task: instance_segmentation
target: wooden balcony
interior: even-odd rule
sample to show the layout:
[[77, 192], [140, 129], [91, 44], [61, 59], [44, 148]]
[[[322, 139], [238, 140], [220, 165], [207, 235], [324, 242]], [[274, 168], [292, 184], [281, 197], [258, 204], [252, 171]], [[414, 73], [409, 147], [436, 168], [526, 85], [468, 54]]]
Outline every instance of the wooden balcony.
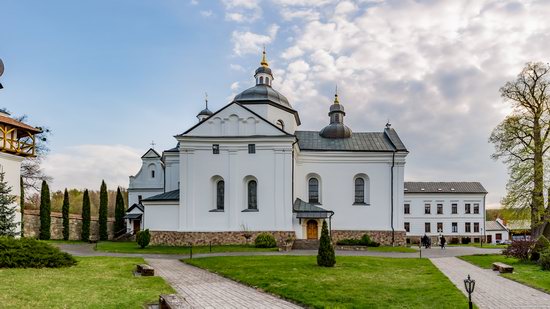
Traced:
[[41, 133], [41, 130], [27, 125], [8, 117], [0, 115], [0, 151], [3, 152], [25, 157], [30, 157], [35, 156], [35, 143], [36, 139], [35, 134]]

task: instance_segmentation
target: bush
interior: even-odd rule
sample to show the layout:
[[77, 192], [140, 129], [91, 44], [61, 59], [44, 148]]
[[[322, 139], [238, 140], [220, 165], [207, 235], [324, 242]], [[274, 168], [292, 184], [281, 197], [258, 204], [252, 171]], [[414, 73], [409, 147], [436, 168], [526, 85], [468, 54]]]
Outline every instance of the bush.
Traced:
[[337, 245], [346, 246], [365, 246], [376, 247], [380, 246], [380, 243], [372, 241], [369, 236], [368, 234], [364, 234], [361, 238], [362, 239], [343, 239], [339, 241], [336, 242]]
[[513, 257], [524, 261], [529, 259], [530, 253], [532, 248], [534, 244], [534, 241], [528, 240], [514, 240], [509, 246], [509, 247], [504, 250], [502, 253], [508, 257]]
[[459, 239], [457, 238], [451, 238], [450, 243], [451, 244], [459, 244]]
[[361, 238], [361, 243], [366, 246], [369, 246], [371, 243], [372, 242], [368, 234], [364, 234]]
[[375, 242], [373, 241], [367, 245], [370, 247], [379, 247], [380, 245], [380, 243], [379, 242]]
[[537, 240], [531, 252], [531, 257], [529, 258], [533, 261], [538, 261], [542, 252], [547, 251], [545, 250], [550, 249], [550, 241], [543, 235], [541, 235]]
[[544, 250], [546, 251], [541, 252], [540, 256], [539, 263], [543, 271], [550, 271], [550, 249]]
[[261, 233], [256, 237], [255, 242], [255, 247], [260, 248], [273, 248], [277, 246], [276, 240], [275, 239], [273, 235], [269, 233]]
[[320, 241], [317, 258], [317, 265], [325, 267], [333, 267], [335, 264], [335, 253], [328, 232], [328, 227], [326, 221], [323, 221], [323, 223]]
[[57, 248], [46, 243], [35, 240], [34, 239], [24, 238], [17, 239], [8, 237], [0, 237], [0, 268], [42, 268], [46, 267], [51, 268], [69, 267], [77, 264], [77, 262], [70, 254], [61, 251]]
[[150, 233], [148, 229], [147, 229], [143, 231], [139, 231], [136, 235], [136, 241], [138, 244], [142, 249], [149, 245], [151, 236], [150, 237]]

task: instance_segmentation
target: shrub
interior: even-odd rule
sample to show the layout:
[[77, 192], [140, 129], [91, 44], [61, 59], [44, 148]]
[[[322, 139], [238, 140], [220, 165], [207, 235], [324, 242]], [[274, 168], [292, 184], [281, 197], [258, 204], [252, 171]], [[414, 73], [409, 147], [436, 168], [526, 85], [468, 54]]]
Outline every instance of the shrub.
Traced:
[[504, 250], [502, 253], [508, 257], [512, 257], [517, 258], [524, 261], [529, 259], [529, 256], [534, 243], [534, 241], [528, 240], [514, 240], [509, 246], [509, 247]]
[[370, 247], [379, 247], [380, 245], [380, 243], [378, 242], [373, 241], [367, 245]]
[[550, 249], [546, 249], [546, 250], [540, 253], [540, 256], [539, 263], [543, 271], [550, 271]]
[[139, 231], [136, 235], [136, 241], [140, 247], [140, 248], [144, 248], [149, 245], [151, 236], [150, 237], [150, 233], [148, 229], [147, 229], [143, 231]]
[[70, 235], [69, 234], [70, 227], [69, 216], [70, 205], [69, 201], [69, 197], [67, 189], [65, 189], [64, 193], [64, 197], [62, 206], [62, 210], [63, 238], [65, 240], [69, 240]]
[[361, 239], [343, 239], [336, 242], [337, 245], [346, 246], [364, 246], [364, 245]]
[[42, 268], [46, 267], [51, 268], [67, 267], [76, 265], [77, 261], [69, 254], [61, 251], [57, 248], [46, 243], [35, 240], [34, 239], [24, 238], [17, 239], [8, 237], [0, 237], [0, 268]]
[[82, 217], [81, 240], [85, 241], [89, 241], [90, 239], [90, 225], [91, 219], [90, 200], [88, 191], [86, 188], [83, 195], [82, 216]]
[[451, 244], [459, 244], [459, 239], [457, 238], [451, 238], [450, 243]]
[[49, 240], [51, 236], [50, 226], [51, 222], [51, 206], [50, 193], [49, 188], [45, 179], [42, 183], [41, 190], [40, 213], [40, 229], [39, 238], [43, 240]]
[[543, 235], [541, 235], [537, 240], [533, 247], [532, 252], [531, 250], [531, 255], [530, 259], [533, 261], [538, 261], [542, 252], [547, 251], [545, 250], [550, 249], [550, 241]]
[[328, 227], [326, 221], [323, 221], [323, 223], [320, 241], [317, 258], [317, 265], [325, 267], [333, 267], [336, 261], [335, 258], [335, 253], [328, 232]]
[[269, 233], [261, 233], [256, 237], [255, 242], [255, 247], [260, 248], [273, 248], [277, 246], [276, 240], [275, 239], [273, 235]]
[[104, 240], [102, 241], [108, 240], [108, 230], [107, 226], [108, 208], [108, 196], [107, 189], [106, 185], [104, 181], [102, 181], [100, 189], [100, 195], [99, 218], [99, 223], [98, 221], [99, 229], [99, 240]]

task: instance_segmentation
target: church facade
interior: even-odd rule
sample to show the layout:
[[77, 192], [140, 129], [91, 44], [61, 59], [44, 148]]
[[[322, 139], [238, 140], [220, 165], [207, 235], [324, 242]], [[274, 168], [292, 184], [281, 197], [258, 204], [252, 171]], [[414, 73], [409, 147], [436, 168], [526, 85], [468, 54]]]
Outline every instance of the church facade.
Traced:
[[300, 116], [287, 99], [272, 87], [273, 74], [266, 60], [265, 51], [260, 66], [255, 73], [255, 85], [239, 94], [228, 104], [216, 112], [211, 112], [207, 107], [198, 114], [199, 123], [176, 136], [177, 146], [160, 154], [151, 148], [142, 158], [143, 164], [138, 174], [130, 177], [129, 204], [143, 205], [143, 211], [127, 217], [130, 232], [145, 228], [151, 230], [153, 243], [173, 244], [244, 243], [260, 232], [271, 232], [280, 243], [290, 239], [319, 239], [323, 219], [330, 225], [331, 235], [334, 240], [360, 236], [366, 233], [381, 244], [405, 244], [404, 214], [404, 173], [407, 150], [397, 133], [389, 124], [375, 132], [354, 132], [343, 122], [346, 114], [337, 94], [329, 108], [327, 126], [317, 131], [302, 131]]

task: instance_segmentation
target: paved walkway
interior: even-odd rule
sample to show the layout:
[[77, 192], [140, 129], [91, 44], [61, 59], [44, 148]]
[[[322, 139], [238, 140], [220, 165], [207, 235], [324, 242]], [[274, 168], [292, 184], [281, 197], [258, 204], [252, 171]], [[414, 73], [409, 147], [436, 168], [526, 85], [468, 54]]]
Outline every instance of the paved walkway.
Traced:
[[252, 288], [238, 283], [207, 271], [188, 265], [172, 259], [146, 259], [147, 263], [155, 268], [156, 275], [163, 277], [177, 292], [181, 296], [194, 308], [302, 308], [294, 304]]
[[467, 296], [463, 281], [469, 273], [472, 279], [476, 281], [475, 288], [472, 298], [473, 302], [481, 309], [522, 308], [550, 308], [550, 295], [503, 277], [489, 269], [483, 269], [466, 262], [455, 257], [448, 257], [444, 258], [434, 258], [430, 260]]

